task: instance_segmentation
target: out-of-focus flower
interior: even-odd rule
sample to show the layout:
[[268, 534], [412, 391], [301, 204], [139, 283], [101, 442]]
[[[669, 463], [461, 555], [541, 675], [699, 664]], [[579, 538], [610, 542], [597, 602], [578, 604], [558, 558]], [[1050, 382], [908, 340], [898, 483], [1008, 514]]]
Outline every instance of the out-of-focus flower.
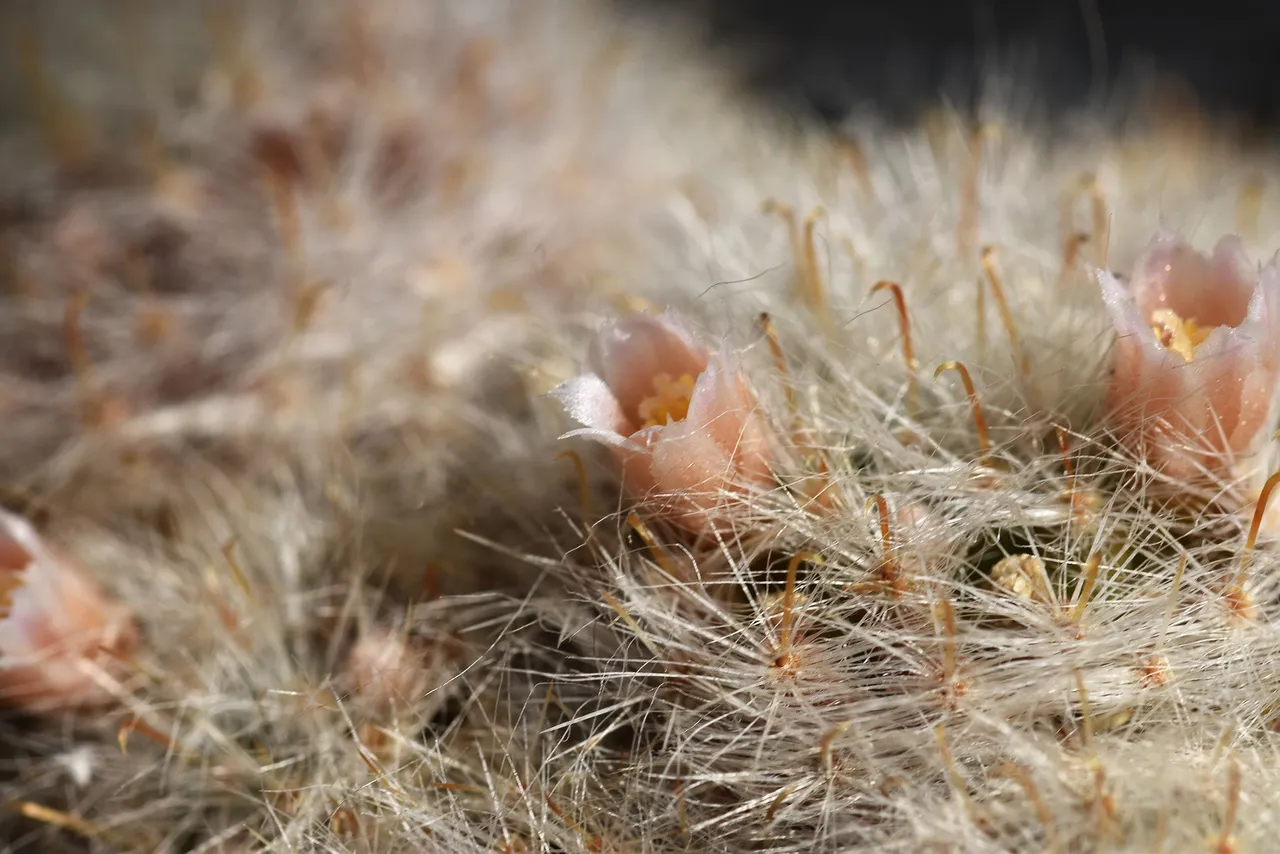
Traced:
[[104, 704], [113, 698], [92, 676], [94, 666], [108, 673], [119, 670], [124, 656], [137, 644], [137, 632], [128, 610], [108, 600], [95, 583], [77, 565], [45, 544], [28, 521], [0, 510], [0, 702], [36, 711], [60, 710]]
[[380, 712], [403, 710], [418, 702], [432, 687], [432, 671], [430, 658], [401, 632], [384, 629], [377, 629], [361, 636], [354, 644], [349, 654], [343, 676], [344, 685], [370, 710]]
[[757, 410], [757, 397], [726, 354], [711, 354], [674, 311], [661, 314], [631, 313], [609, 323], [594, 342], [589, 359], [590, 372], [567, 381], [552, 393], [584, 428], [568, 432], [565, 437], [582, 436], [611, 446], [623, 467], [626, 488], [639, 496], [654, 493], [672, 497], [670, 517], [696, 530], [711, 523], [720, 499], [727, 490], [771, 484], [769, 446], [765, 422]]
[[1119, 334], [1109, 399], [1113, 422], [1130, 444], [1167, 475], [1180, 479], [1195, 478], [1199, 472], [1219, 473], [1255, 448], [1256, 440], [1275, 417], [1280, 369], [1280, 275], [1274, 262], [1262, 269], [1249, 261], [1236, 237], [1222, 237], [1211, 256], [1202, 255], [1173, 232], [1159, 232], [1137, 261], [1128, 286], [1109, 272], [1098, 272], [1102, 293]]
[[1016, 597], [1025, 601], [1049, 602], [1052, 598], [1052, 591], [1045, 568], [1040, 558], [1030, 554], [1013, 554], [1003, 558], [991, 569], [991, 578], [998, 587], [1011, 593]]

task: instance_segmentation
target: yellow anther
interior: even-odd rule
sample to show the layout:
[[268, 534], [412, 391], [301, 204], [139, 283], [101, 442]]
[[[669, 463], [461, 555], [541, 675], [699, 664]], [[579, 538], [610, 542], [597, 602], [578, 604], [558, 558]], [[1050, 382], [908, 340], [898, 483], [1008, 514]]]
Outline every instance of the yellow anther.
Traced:
[[1193, 360], [1195, 348], [1206, 340], [1214, 327], [1202, 327], [1192, 318], [1183, 319], [1170, 309], [1159, 309], [1151, 314], [1152, 328], [1161, 346], [1182, 356], [1185, 362]]
[[640, 402], [638, 412], [643, 427], [659, 426], [683, 420], [687, 415], [695, 385], [695, 380], [693, 376], [685, 374], [673, 380], [669, 374], [659, 373], [654, 376], [653, 385], [655, 393]]

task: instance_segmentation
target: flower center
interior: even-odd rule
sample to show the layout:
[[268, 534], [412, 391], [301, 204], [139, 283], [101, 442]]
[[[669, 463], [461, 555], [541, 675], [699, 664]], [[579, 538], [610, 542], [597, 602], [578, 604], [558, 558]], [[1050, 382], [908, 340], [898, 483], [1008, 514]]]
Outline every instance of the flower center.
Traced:
[[687, 415], [695, 384], [694, 378], [689, 373], [674, 379], [667, 373], [657, 373], [653, 379], [654, 393], [641, 401], [638, 408], [638, 414], [643, 427], [661, 426], [684, 419]]
[[25, 574], [20, 572], [13, 572], [0, 569], [0, 620], [8, 619], [11, 609], [14, 595], [23, 585], [25, 581]]
[[10, 613], [14, 593], [26, 583], [28, 567], [32, 561], [32, 556], [16, 542], [0, 533], [0, 620], [7, 619]]
[[1212, 333], [1213, 327], [1202, 327], [1192, 318], [1182, 318], [1170, 309], [1159, 309], [1152, 313], [1151, 318], [1152, 328], [1161, 346], [1182, 356], [1185, 361], [1189, 362], [1193, 359], [1195, 349]]

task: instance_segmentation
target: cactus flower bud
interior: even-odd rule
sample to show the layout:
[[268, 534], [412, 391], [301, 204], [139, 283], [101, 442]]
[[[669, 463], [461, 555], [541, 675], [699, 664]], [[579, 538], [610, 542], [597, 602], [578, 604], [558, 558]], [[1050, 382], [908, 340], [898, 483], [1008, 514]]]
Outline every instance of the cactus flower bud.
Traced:
[[723, 493], [745, 486], [763, 486], [771, 483], [768, 437], [753, 391], [726, 354], [711, 354], [673, 311], [658, 315], [634, 313], [609, 323], [600, 334], [590, 353], [591, 372], [569, 380], [552, 393], [583, 427], [564, 436], [582, 436], [612, 447], [623, 468], [626, 487], [637, 495], [660, 494], [671, 498], [668, 516], [694, 530], [706, 528], [714, 518], [716, 505]]
[[1127, 443], [1157, 469], [1176, 479], [1193, 479], [1202, 473], [1219, 474], [1256, 449], [1257, 441], [1275, 418], [1280, 367], [1280, 274], [1273, 263], [1262, 269], [1248, 261], [1236, 237], [1222, 237], [1211, 256], [1202, 255], [1174, 233], [1160, 232], [1141, 255], [1127, 285], [1108, 271], [1097, 272], [1103, 296], [1119, 335], [1109, 398], [1113, 422]]

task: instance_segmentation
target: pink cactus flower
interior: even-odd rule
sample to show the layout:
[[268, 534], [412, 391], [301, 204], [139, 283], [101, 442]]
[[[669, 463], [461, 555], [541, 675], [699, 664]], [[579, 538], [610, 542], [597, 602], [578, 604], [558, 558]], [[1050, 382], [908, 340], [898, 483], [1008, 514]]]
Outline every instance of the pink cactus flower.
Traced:
[[377, 629], [360, 637], [351, 649], [343, 675], [343, 682], [370, 710], [387, 711], [408, 708], [422, 699], [433, 686], [431, 657], [415, 645], [402, 632], [383, 629]]
[[635, 495], [659, 494], [673, 499], [665, 505], [670, 519], [695, 530], [706, 529], [715, 517], [724, 492], [771, 485], [769, 444], [764, 420], [757, 410], [757, 398], [726, 354], [712, 355], [678, 315], [670, 310], [660, 315], [633, 313], [608, 323], [594, 343], [589, 358], [590, 372], [567, 381], [552, 393], [583, 428], [566, 433], [563, 438], [581, 436], [612, 447], [623, 468], [625, 486]]
[[1106, 271], [1098, 273], [1103, 296], [1119, 334], [1109, 399], [1114, 424], [1134, 449], [1141, 451], [1153, 466], [1172, 478], [1193, 479], [1204, 473], [1220, 475], [1255, 450], [1257, 441], [1275, 420], [1280, 363], [1280, 275], [1274, 262], [1263, 269], [1249, 261], [1236, 237], [1222, 237], [1210, 258], [1199, 253], [1175, 233], [1164, 231], [1156, 235], [1136, 263], [1128, 286]]
[[0, 702], [33, 711], [51, 711], [106, 704], [113, 698], [90, 674], [94, 666], [109, 673], [118, 669], [123, 655], [135, 646], [138, 635], [127, 610], [109, 601], [81, 569], [49, 548], [26, 520], [0, 510]]

